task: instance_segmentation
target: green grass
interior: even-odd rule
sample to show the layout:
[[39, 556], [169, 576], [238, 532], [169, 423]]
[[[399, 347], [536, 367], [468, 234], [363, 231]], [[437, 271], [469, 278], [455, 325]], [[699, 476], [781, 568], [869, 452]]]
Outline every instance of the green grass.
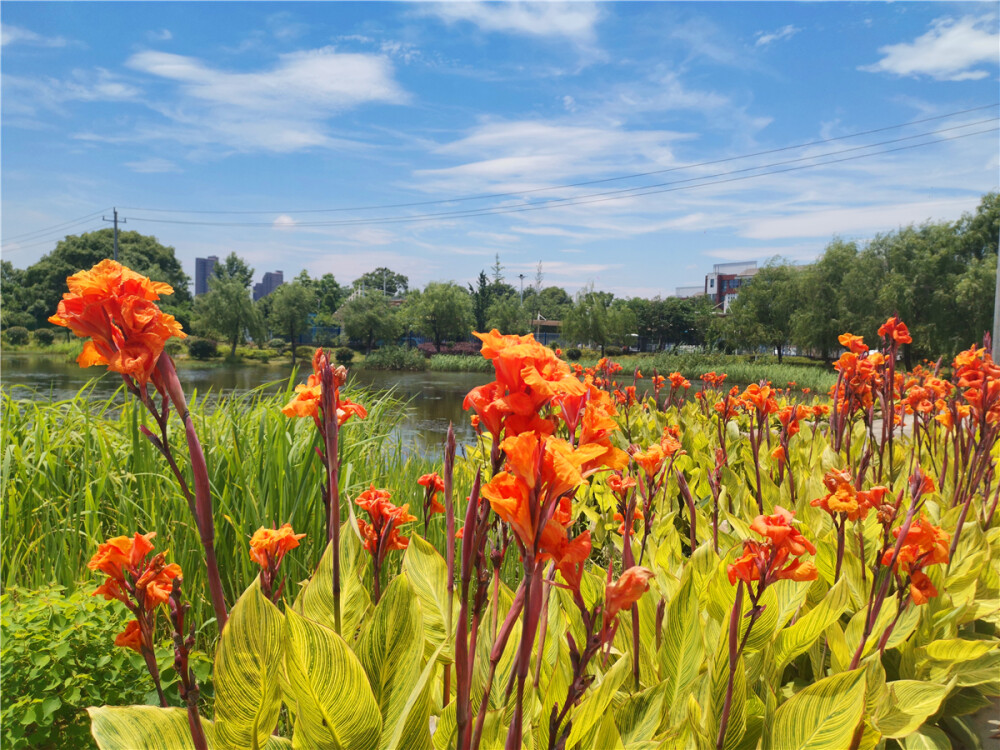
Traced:
[[429, 370], [434, 371], [467, 372], [474, 372], [493, 373], [493, 363], [478, 355], [474, 356], [441, 354], [434, 354], [429, 361]]
[[[0, 397], [4, 449], [0, 466], [0, 495], [2, 499], [2, 585], [32, 587], [55, 583], [71, 589], [93, 578], [85, 566], [101, 540], [138, 531], [157, 531], [157, 550], [168, 550], [185, 571], [185, 592], [192, 598], [196, 616], [203, 622], [211, 615], [204, 584], [202, 550], [185, 502], [163, 459], [140, 433], [139, 426], [151, 420], [122, 390], [107, 400], [94, 399], [85, 388], [73, 399], [52, 403], [13, 400], [5, 390]], [[232, 602], [258, 572], [246, 553], [249, 536], [260, 526], [287, 522], [308, 535], [301, 549], [289, 554], [283, 567], [292, 586], [310, 575], [324, 548], [325, 528], [321, 495], [322, 469], [314, 450], [316, 431], [311, 419], [288, 420], [280, 411], [294, 384], [290, 382], [284, 393], [274, 397], [259, 390], [242, 395], [192, 399], [191, 409], [206, 454], [215, 512], [217, 553], [228, 602]], [[392, 490], [397, 503], [409, 502], [419, 518], [422, 493], [416, 477], [441, 468], [418, 455], [408, 454], [393, 433], [404, 411], [392, 396], [352, 391], [349, 397], [368, 406], [369, 418], [345, 425], [342, 442], [342, 493], [352, 499], [371, 482]], [[171, 420], [172, 445], [182, 468], [188, 463], [180, 422]], [[443, 545], [441, 521], [432, 521], [432, 542]]]

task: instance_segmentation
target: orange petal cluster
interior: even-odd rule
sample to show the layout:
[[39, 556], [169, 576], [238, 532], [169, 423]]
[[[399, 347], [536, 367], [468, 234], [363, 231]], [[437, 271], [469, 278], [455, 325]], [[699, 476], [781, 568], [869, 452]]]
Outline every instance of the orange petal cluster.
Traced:
[[164, 294], [172, 294], [173, 290], [168, 284], [153, 281], [112, 260], [103, 260], [89, 270], [81, 271], [66, 278], [69, 292], [63, 295], [55, 314], [48, 319], [50, 323], [68, 328], [78, 337], [87, 339], [77, 361], [80, 367], [104, 364], [111, 370], [133, 378], [142, 385], [154, 378], [154, 370], [167, 340], [172, 337], [182, 338], [186, 336], [178, 322], [171, 316], [162, 312], [155, 302]]
[[[315, 351], [312, 361], [313, 373], [308, 376], [306, 383], [297, 385], [292, 400], [282, 408], [282, 413], [289, 417], [311, 417], [318, 421], [322, 395], [321, 371], [329, 363], [323, 348], [319, 348]], [[334, 383], [337, 394], [337, 425], [342, 426], [353, 416], [363, 420], [367, 417], [367, 411], [365, 407], [339, 395], [339, 389], [346, 381], [347, 373], [343, 366], [334, 368]]]
[[655, 576], [648, 568], [633, 566], [623, 572], [617, 581], [606, 586], [605, 593], [605, 600], [604, 619], [606, 623], [612, 621], [619, 613], [632, 607], [649, 588], [649, 579]]
[[[391, 502], [391, 494], [388, 490], [375, 488], [372, 483], [369, 489], [361, 493], [355, 501], [357, 505], [366, 511], [371, 519], [371, 523], [357, 518], [359, 530], [364, 540], [364, 548], [374, 556], [378, 554], [381, 545], [383, 554], [391, 550], [401, 550], [408, 546], [409, 538], [401, 535], [398, 528], [404, 524], [417, 520], [415, 516], [408, 513], [409, 503], [398, 507]], [[389, 533], [384, 543], [381, 538]], [[389, 530], [389, 521], [393, 524]]]
[[424, 487], [426, 491], [430, 496], [429, 513], [444, 513], [445, 509], [443, 505], [436, 500], [437, 493], [444, 491], [444, 481], [436, 472], [422, 475], [418, 480], [418, 484]]
[[277, 566], [287, 552], [299, 546], [299, 539], [304, 538], [305, 534], [295, 534], [290, 523], [286, 523], [277, 529], [259, 528], [252, 536], [249, 545], [250, 558], [263, 568], [267, 568], [272, 565]]
[[766, 541], [744, 540], [743, 555], [728, 567], [728, 575], [731, 585], [741, 580], [749, 584], [753, 581], [760, 581], [760, 586], [765, 586], [780, 578], [801, 581], [815, 580], [818, 573], [813, 562], [798, 559], [806, 553], [814, 555], [816, 551], [815, 546], [790, 524], [795, 514], [776, 505], [774, 514], [757, 516], [749, 528], [764, 537]]

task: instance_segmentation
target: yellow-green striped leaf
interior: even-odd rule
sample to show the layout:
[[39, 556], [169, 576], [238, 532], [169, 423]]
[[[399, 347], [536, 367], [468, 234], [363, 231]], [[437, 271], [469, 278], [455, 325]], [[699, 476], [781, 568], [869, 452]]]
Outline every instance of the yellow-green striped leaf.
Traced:
[[952, 745], [948, 737], [944, 731], [934, 726], [926, 726], [900, 740], [903, 750], [952, 750]]
[[215, 708], [215, 729], [217, 745], [221, 748], [235, 748], [256, 750], [263, 747], [277, 723], [281, 704], [279, 675], [282, 665], [282, 614], [260, 591], [259, 576], [237, 601], [221, 635], [214, 664]]
[[402, 569], [407, 575], [421, 606], [425, 644], [424, 653], [429, 654], [437, 649], [443, 642], [445, 646], [440, 652], [443, 660], [450, 663], [453, 659], [452, 635], [457, 614], [453, 606], [452, 621], [448, 624], [448, 589], [449, 573], [446, 562], [432, 545], [414, 533], [411, 538], [403, 560]]
[[627, 658], [619, 658], [605, 675], [599, 684], [591, 687], [578, 707], [570, 712], [572, 724], [566, 747], [571, 748], [585, 738], [588, 734], [603, 717], [620, 686], [631, 673], [631, 666]]
[[418, 707], [415, 702], [407, 716], [403, 712], [420, 677], [423, 652], [420, 608], [405, 573], [401, 573], [389, 585], [359, 638], [355, 651], [368, 676], [373, 693], [378, 703], [385, 729], [379, 745], [380, 750], [388, 748], [392, 728], [400, 725], [398, 742], [403, 742], [402, 747], [418, 749], [431, 747], [431, 740], [428, 721], [430, 712], [429, 695], [422, 689], [425, 696]]
[[670, 724], [676, 724], [683, 720], [689, 688], [699, 674], [704, 654], [704, 647], [700, 617], [699, 596], [694, 584], [694, 576], [686, 574], [681, 587], [667, 609], [667, 616], [663, 626], [663, 641], [658, 656], [661, 677], [665, 688], [665, 704]]
[[295, 718], [294, 746], [317, 750], [370, 750], [378, 746], [382, 723], [378, 705], [373, 695], [364, 669], [345, 641], [331, 629], [298, 615], [293, 609], [286, 613], [284, 625], [284, 654], [286, 699]]
[[841, 578], [827, 593], [823, 600], [815, 607], [804, 615], [793, 625], [780, 631], [774, 643], [774, 656], [777, 669], [775, 674], [779, 674], [789, 662], [800, 654], [805, 652], [823, 633], [831, 624], [837, 621], [850, 602], [849, 590], [845, 578]]
[[802, 690], [780, 706], [775, 715], [769, 746], [773, 750], [786, 750], [791, 747], [800, 750], [841, 750], [850, 746], [851, 739], [863, 718], [865, 690], [865, 668], [860, 668], [828, 677]]
[[[356, 632], [371, 603], [369, 594], [361, 579], [362, 566], [365, 561], [359, 541], [354, 533], [342, 533], [340, 569], [341, 575], [341, 636], [349, 643], [353, 643]], [[331, 629], [335, 629], [334, 603], [332, 590], [333, 572], [333, 550], [331, 542], [326, 548], [316, 572], [297, 597], [293, 606], [298, 613]]]
[[875, 724], [883, 736], [894, 739], [904, 737], [916, 731], [925, 721], [930, 716], [936, 712], [941, 702], [947, 695], [950, 690], [950, 685], [942, 685], [914, 680], [900, 680], [886, 684], [889, 691], [889, 707], [875, 717]]
[[929, 658], [937, 660], [953, 662], [962, 662], [972, 660], [984, 655], [997, 647], [997, 641], [977, 640], [966, 640], [957, 639], [936, 640], [924, 647], [924, 651]]
[[[193, 750], [194, 745], [190, 732], [186, 710], [179, 708], [164, 708], [149, 706], [133, 706], [119, 707], [103, 706], [87, 708], [91, 721], [91, 732], [100, 750]], [[203, 719], [202, 724], [211, 747], [214, 732], [212, 722]]]

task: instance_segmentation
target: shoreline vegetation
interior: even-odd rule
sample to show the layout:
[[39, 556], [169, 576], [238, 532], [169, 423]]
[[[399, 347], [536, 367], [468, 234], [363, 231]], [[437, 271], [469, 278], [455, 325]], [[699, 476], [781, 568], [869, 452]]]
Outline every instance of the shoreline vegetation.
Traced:
[[[802, 357], [784, 356], [781, 364], [774, 355], [740, 355], [706, 352], [691, 352], [683, 351], [614, 355], [615, 359], [631, 374], [637, 367], [645, 379], [651, 378], [655, 369], [660, 375], [677, 372], [694, 381], [707, 372], [726, 371], [732, 383], [742, 384], [769, 380], [774, 387], [809, 393], [826, 392], [836, 383], [836, 374], [827, 362]], [[437, 354], [427, 357], [416, 349], [400, 347], [383, 347], [366, 356], [356, 353], [349, 366], [353, 369], [411, 372], [485, 372], [490, 363], [479, 356]], [[204, 359], [191, 358], [183, 349], [173, 355], [179, 368], [204, 368], [232, 366], [253, 367], [264, 365], [292, 365], [291, 353], [279, 354], [276, 350], [238, 347], [236, 358], [220, 356]], [[18, 346], [4, 345], [3, 353], [9, 355], [26, 354], [63, 357], [74, 362], [83, 344], [78, 341], [52, 343], [49, 347], [33, 344]], [[593, 367], [600, 358], [599, 351], [584, 350], [577, 364], [587, 367]], [[308, 363], [308, 358], [298, 355], [295, 363], [300, 369]], [[314, 349], [303, 344], [300, 349]]]

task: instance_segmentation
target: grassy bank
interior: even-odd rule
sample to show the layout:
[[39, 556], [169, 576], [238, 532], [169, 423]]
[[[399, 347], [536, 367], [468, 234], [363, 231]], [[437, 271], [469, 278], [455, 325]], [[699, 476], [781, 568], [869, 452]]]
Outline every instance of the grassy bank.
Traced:
[[[4, 588], [17, 585], [31, 587], [55, 583], [71, 588], [90, 577], [85, 565], [100, 542], [112, 536], [138, 531], [157, 531], [157, 550], [170, 550], [170, 559], [182, 565], [199, 622], [210, 617], [202, 568], [202, 551], [184, 500], [163, 459], [140, 433], [140, 425], [150, 422], [143, 411], [120, 392], [107, 400], [92, 399], [85, 390], [72, 399], [53, 403], [14, 401], [5, 393], [1, 394], [4, 449], [0, 473], [3, 545], [0, 551]], [[228, 598], [232, 602], [257, 572], [247, 553], [248, 538], [259, 526], [288, 522], [315, 541], [325, 537], [321, 494], [322, 467], [313, 450], [317, 434], [311, 419], [288, 420], [279, 410], [291, 388], [276, 396], [259, 391], [195, 402], [191, 406], [206, 455], [215, 507], [216, 548]], [[368, 406], [369, 419], [345, 425], [342, 443], [342, 492], [353, 498], [371, 482], [391, 490], [398, 502], [419, 506], [422, 490], [415, 481], [422, 473], [441, 469], [418, 456], [408, 456], [392, 434], [403, 413], [397, 400], [364, 392], [349, 392], [347, 396]], [[287, 559], [289, 582], [309, 577], [324, 546], [314, 542]], [[187, 452], [178, 420], [171, 422], [172, 445], [183, 467]], [[435, 517], [431, 535], [443, 534]]]

